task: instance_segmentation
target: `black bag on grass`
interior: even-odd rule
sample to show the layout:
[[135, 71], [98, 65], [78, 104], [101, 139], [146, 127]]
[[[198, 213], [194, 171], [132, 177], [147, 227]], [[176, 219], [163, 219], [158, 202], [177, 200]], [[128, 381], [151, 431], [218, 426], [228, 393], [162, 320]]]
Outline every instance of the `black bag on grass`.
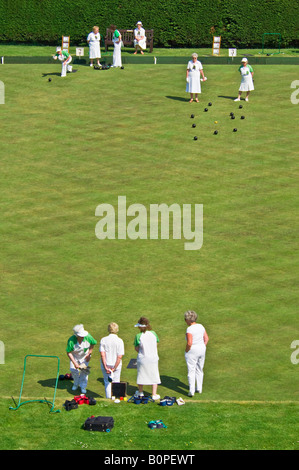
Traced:
[[69, 411], [73, 409], [77, 409], [78, 407], [78, 405], [74, 399], [70, 400], [66, 400], [64, 404], [64, 406], [67, 412], [68, 411]]
[[92, 416], [88, 418], [87, 418], [83, 426], [85, 430], [93, 431], [108, 432], [114, 427], [114, 421], [113, 417], [105, 416], [98, 416], [96, 417]]

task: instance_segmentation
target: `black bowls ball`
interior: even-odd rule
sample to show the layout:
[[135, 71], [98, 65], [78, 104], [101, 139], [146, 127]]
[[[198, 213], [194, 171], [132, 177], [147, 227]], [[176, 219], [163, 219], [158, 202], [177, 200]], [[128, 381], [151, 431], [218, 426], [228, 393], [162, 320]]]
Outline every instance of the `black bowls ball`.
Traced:
[[189, 117], [194, 118], [194, 114], [190, 114], [192, 115]]
[[218, 133], [218, 131], [216, 129], [214, 132], [214, 135], [217, 135]]
[[208, 108], [205, 108], [204, 111], [207, 112], [208, 110]]
[[212, 103], [210, 102], [209, 101], [208, 106], [212, 106]]
[[245, 119], [245, 116], [241, 116], [241, 119]]
[[231, 115], [231, 119], [235, 119], [235, 116], [233, 115]]
[[239, 109], [242, 109], [243, 107], [243, 105], [239, 105]]
[[192, 125], [192, 128], [195, 128], [196, 126], [196, 124], [194, 122]]
[[198, 139], [197, 136], [194, 136], [194, 140], [197, 140]]
[[235, 128], [234, 127], [233, 132], [237, 132], [237, 128]]

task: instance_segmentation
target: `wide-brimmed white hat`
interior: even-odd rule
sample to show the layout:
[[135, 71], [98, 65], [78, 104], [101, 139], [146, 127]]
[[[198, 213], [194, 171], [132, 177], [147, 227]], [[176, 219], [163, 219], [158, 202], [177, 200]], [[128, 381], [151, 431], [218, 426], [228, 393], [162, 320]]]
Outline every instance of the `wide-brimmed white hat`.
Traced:
[[241, 62], [248, 62], [248, 59], [246, 58], [242, 58]]
[[140, 22], [139, 20], [136, 24], [136, 26], [140, 24], [141, 26], [142, 24], [141, 20]]
[[73, 329], [73, 331], [76, 336], [83, 337], [83, 338], [88, 335], [88, 331], [85, 330], [83, 324], [78, 324], [80, 325], [76, 325]]
[[59, 45], [56, 49], [56, 52], [60, 52], [61, 51], [61, 47]]
[[133, 326], [136, 327], [146, 328], [147, 325], [143, 325], [143, 324], [138, 323]]

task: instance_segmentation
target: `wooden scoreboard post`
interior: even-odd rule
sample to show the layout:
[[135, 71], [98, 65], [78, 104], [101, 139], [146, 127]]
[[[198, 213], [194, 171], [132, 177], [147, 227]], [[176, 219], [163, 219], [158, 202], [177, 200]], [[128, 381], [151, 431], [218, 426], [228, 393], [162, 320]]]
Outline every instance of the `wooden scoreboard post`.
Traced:
[[213, 56], [219, 56], [220, 54], [220, 48], [221, 40], [221, 36], [213, 36], [213, 51], [212, 49]]
[[62, 36], [62, 50], [69, 52], [70, 44], [70, 37], [68, 36]]

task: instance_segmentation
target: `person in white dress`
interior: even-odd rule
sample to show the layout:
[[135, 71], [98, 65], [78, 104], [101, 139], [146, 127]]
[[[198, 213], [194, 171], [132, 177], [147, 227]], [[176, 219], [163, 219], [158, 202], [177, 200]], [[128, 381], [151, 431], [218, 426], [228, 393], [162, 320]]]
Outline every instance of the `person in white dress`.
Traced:
[[254, 75], [253, 68], [248, 63], [248, 62], [247, 58], [243, 58], [241, 62], [241, 66], [239, 67], [239, 71], [241, 75], [241, 82], [239, 90], [238, 97], [233, 101], [240, 101], [242, 92], [246, 92], [245, 102], [246, 101], [248, 101], [250, 92], [254, 90], [253, 75]]
[[189, 391], [188, 396], [193, 396], [195, 392], [202, 393], [203, 379], [204, 374], [203, 371], [205, 360], [206, 350], [206, 346], [209, 340], [209, 338], [203, 325], [196, 323], [197, 315], [195, 311], [188, 311], [183, 315], [188, 326], [186, 332], [186, 338], [187, 342], [185, 350], [185, 358], [187, 366], [188, 374]]
[[195, 101], [198, 102], [198, 94], [201, 93], [201, 85], [200, 81], [201, 81], [200, 77], [202, 76], [202, 80], [206, 82], [206, 78], [203, 71], [203, 67], [200, 61], [198, 61], [198, 55], [195, 53], [192, 54], [192, 59], [188, 62], [186, 74], [186, 79], [187, 83], [186, 88], [186, 92], [190, 93], [190, 103], [193, 102], [193, 96], [195, 93]]
[[92, 30], [87, 37], [87, 42], [89, 46], [89, 51], [90, 65], [92, 68], [94, 59], [98, 60], [97, 61], [97, 65], [101, 67], [100, 60], [101, 56], [100, 43], [101, 37], [99, 32], [99, 28], [98, 26], [94, 26]]
[[121, 51], [122, 43], [122, 38], [120, 33], [114, 25], [111, 25], [110, 28], [113, 32], [114, 31], [112, 40], [114, 45], [113, 59], [113, 63], [112, 67], [116, 68], [117, 67], [122, 67]]
[[108, 331], [109, 335], [102, 338], [100, 342], [100, 347], [99, 349], [101, 357], [101, 367], [104, 379], [105, 390], [106, 398], [111, 398], [111, 382], [120, 382], [120, 378], [122, 366], [122, 358], [124, 354], [124, 343], [122, 339], [118, 337], [119, 326], [113, 322], [108, 325]]
[[84, 328], [83, 324], [78, 324], [73, 329], [73, 335], [68, 339], [66, 351], [70, 361], [70, 371], [74, 380], [72, 390], [75, 391], [79, 387], [81, 388], [81, 392], [85, 395], [88, 381], [89, 371], [89, 364], [94, 346], [97, 342]]
[[143, 389], [144, 385], [152, 385], [152, 399], [157, 400], [161, 398], [157, 393], [157, 387], [161, 382], [159, 372], [158, 363], [159, 359], [157, 345], [159, 341], [157, 334], [153, 331], [149, 321], [146, 317], [141, 317], [135, 327], [138, 327], [140, 332], [135, 336], [134, 343], [135, 349], [137, 352], [137, 379], [138, 391], [134, 392], [136, 396], [144, 396]]
[[134, 42], [135, 50], [134, 54], [136, 55], [139, 49], [142, 55], [145, 53], [142, 51], [146, 49], [146, 38], [145, 31], [144, 29], [141, 21], [138, 21], [136, 25], [136, 27], [134, 31]]

